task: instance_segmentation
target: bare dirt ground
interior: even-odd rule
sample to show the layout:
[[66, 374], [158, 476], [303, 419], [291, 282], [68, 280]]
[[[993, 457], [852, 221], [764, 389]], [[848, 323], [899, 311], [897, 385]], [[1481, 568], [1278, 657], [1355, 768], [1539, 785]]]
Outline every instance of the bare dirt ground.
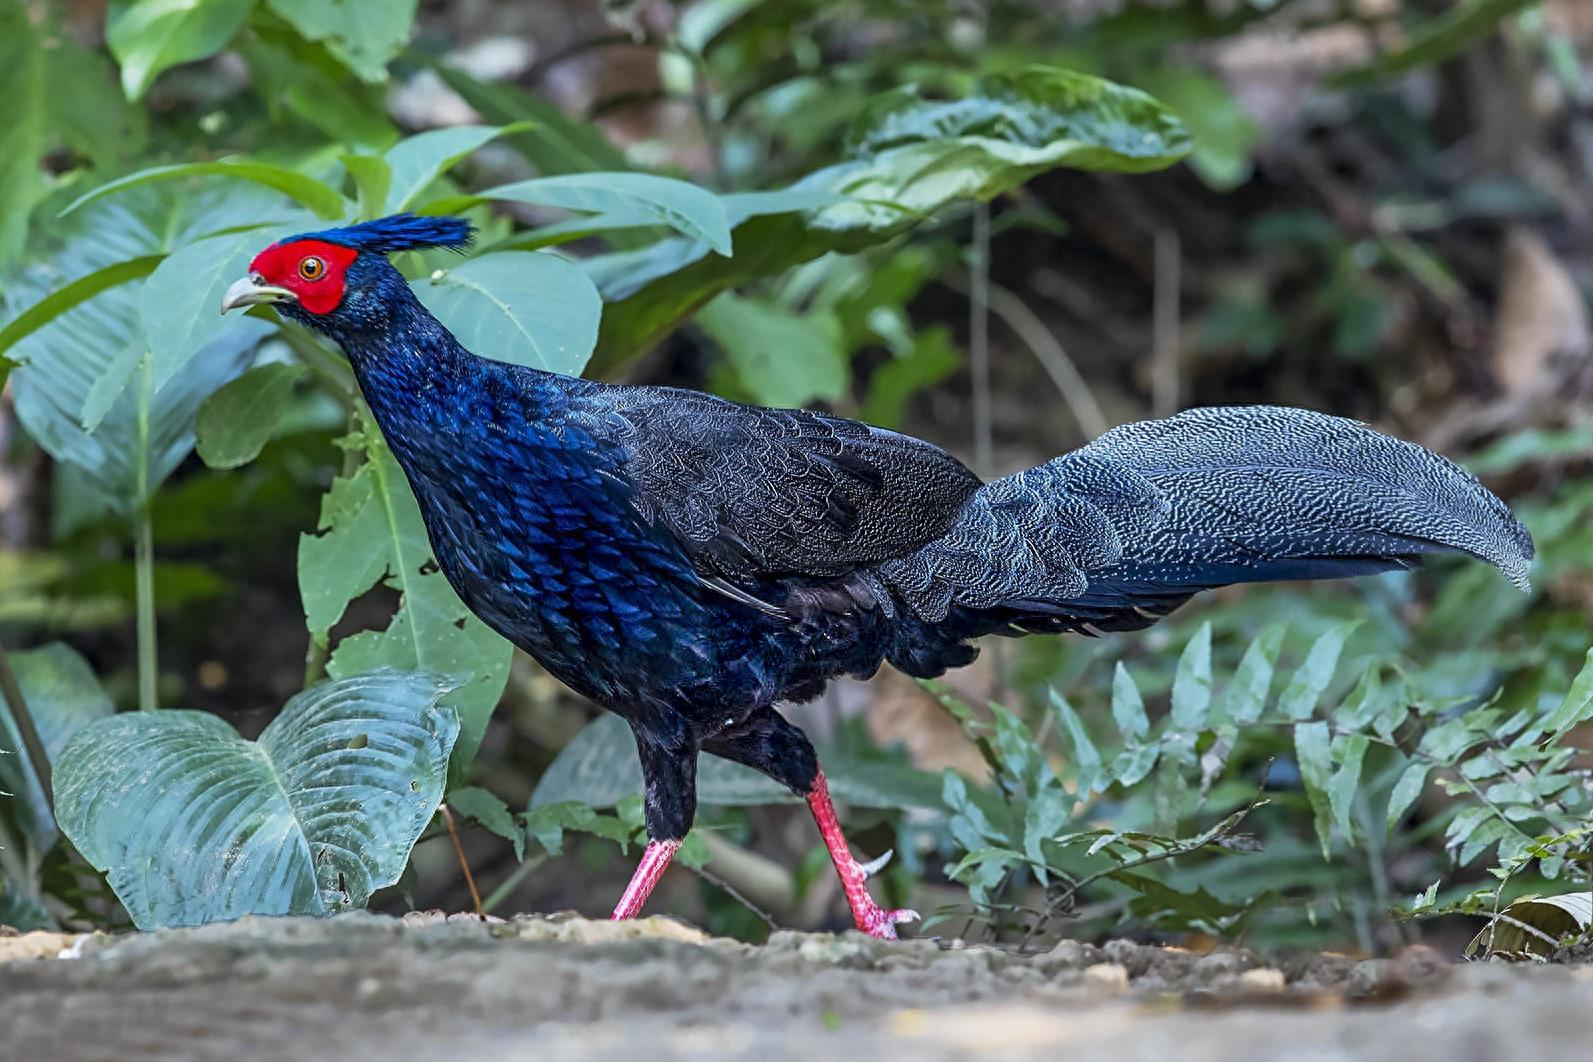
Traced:
[[1327, 956], [1267, 960], [1237, 949], [1202, 955], [1116, 940], [1100, 948], [1067, 942], [1044, 954], [1024, 957], [956, 942], [875, 942], [862, 937], [782, 933], [760, 948], [715, 938], [664, 918], [617, 925], [568, 916], [526, 917], [496, 924], [424, 915], [401, 920], [358, 913], [333, 919], [250, 919], [233, 924], [139, 935], [78, 937], [37, 933], [0, 939], [0, 1060], [92, 1060], [283, 1059], [353, 1062], [409, 1059], [544, 1060], [735, 1058], [945, 1059], [1278, 1060], [1581, 1060], [1593, 1049], [1593, 966], [1451, 965], [1429, 950], [1414, 948], [1391, 960], [1360, 962]]

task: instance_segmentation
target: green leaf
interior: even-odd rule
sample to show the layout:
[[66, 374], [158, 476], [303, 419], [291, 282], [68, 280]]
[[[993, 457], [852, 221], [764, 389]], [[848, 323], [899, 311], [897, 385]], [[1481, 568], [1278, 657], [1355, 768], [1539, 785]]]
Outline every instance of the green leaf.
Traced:
[[1129, 744], [1115, 759], [1111, 768], [1112, 777], [1118, 784], [1126, 789], [1138, 784], [1155, 768], [1160, 752], [1160, 745], [1156, 743]]
[[378, 83], [386, 80], [386, 66], [407, 46], [412, 30], [418, 0], [266, 0], [268, 7], [288, 22], [306, 39], [321, 42], [358, 77], [367, 82]]
[[1135, 78], [1138, 84], [1168, 107], [1188, 127], [1194, 146], [1188, 158], [1189, 165], [1209, 187], [1219, 191], [1230, 191], [1249, 179], [1252, 168], [1252, 155], [1262, 133], [1222, 80], [1195, 68], [1169, 64], [1147, 72]]
[[346, 155], [340, 160], [354, 182], [358, 201], [358, 215], [364, 221], [378, 218], [389, 212], [386, 205], [393, 179], [392, 169], [385, 158], [372, 155]]
[[0, 0], [0, 99], [5, 100], [5, 118], [0, 123], [0, 204], [0, 270], [9, 265], [24, 243], [33, 206], [46, 187], [41, 164], [45, 146], [47, 107], [45, 57], [23, 0]]
[[385, 571], [387, 586], [401, 594], [399, 609], [384, 631], [362, 631], [340, 640], [329, 659], [328, 672], [337, 679], [387, 667], [452, 676], [460, 681], [445, 700], [459, 714], [459, 740], [453, 747], [452, 779], [463, 779], [480, 743], [488, 719], [506, 686], [512, 647], [466, 608], [435, 566], [419, 507], [395, 458], [373, 427], [361, 437], [368, 458], [351, 480], [339, 480], [323, 501], [319, 535], [301, 535], [298, 562], [299, 583], [312, 636], [324, 640], [326, 617], [339, 618], [347, 602], [336, 598], [364, 591]]
[[873, 118], [855, 144], [851, 159], [812, 173], [786, 191], [793, 196], [830, 195], [831, 205], [792, 212], [778, 201], [752, 202], [739, 218], [731, 211], [734, 256], [712, 256], [701, 242], [688, 239], [665, 240], [644, 249], [593, 259], [588, 265], [608, 301], [596, 364], [601, 372], [647, 347], [722, 290], [773, 275], [832, 251], [852, 253], [886, 241], [956, 202], [987, 201], [1047, 170], [1059, 167], [1139, 172], [1168, 166], [1190, 150], [1188, 134], [1169, 111], [1141, 92], [1086, 76], [1044, 67], [1032, 67], [987, 79], [967, 98], [948, 101], [900, 97]]
[[157, 76], [169, 67], [210, 57], [221, 50], [245, 22], [256, 0], [114, 0], [107, 15], [106, 43], [120, 65], [123, 88], [128, 100], [139, 100]]
[[1584, 664], [1561, 703], [1542, 724], [1534, 729], [1538, 733], [1547, 733], [1549, 742], [1557, 742], [1576, 726], [1593, 718], [1593, 649], [1589, 649], [1584, 660]]
[[61, 754], [55, 777], [60, 827], [92, 866], [104, 872], [136, 925], [143, 929], [235, 919], [244, 915], [327, 914], [363, 906], [374, 890], [396, 882], [418, 837], [440, 804], [450, 749], [459, 727], [454, 714], [438, 703], [451, 687], [434, 676], [386, 670], [320, 686], [293, 697], [255, 742], [243, 740], [223, 719], [201, 712], [174, 710], [127, 713], [100, 720], [79, 732]]
[[1054, 688], [1049, 691], [1050, 704], [1067, 733], [1073, 754], [1072, 760], [1078, 786], [1078, 792], [1082, 796], [1104, 786], [1101, 756], [1076, 712], [1063, 696]]
[[[49, 762], [55, 763], [67, 742], [82, 728], [115, 712], [113, 706], [87, 662], [72, 647], [56, 641], [36, 649], [12, 653], [8, 658]], [[7, 703], [0, 698], [0, 792], [10, 794], [16, 803], [17, 821], [36, 850], [42, 853], [53, 845], [57, 831], [43, 789], [22, 743], [21, 735]]]
[[1389, 801], [1386, 818], [1386, 830], [1390, 833], [1421, 794], [1430, 768], [1429, 764], [1412, 759], [1407, 765], [1401, 774], [1392, 791]]
[[1249, 645], [1237, 669], [1225, 703], [1225, 715], [1236, 725], [1255, 723], [1262, 715], [1272, 683], [1276, 660], [1281, 649], [1285, 631], [1283, 625], [1274, 625], [1263, 630]]
[[310, 209], [322, 218], [335, 219], [344, 216], [348, 204], [339, 192], [322, 182], [292, 169], [243, 159], [213, 160], [151, 167], [103, 184], [76, 199], [59, 213], [63, 217], [105, 197], [147, 184], [203, 176], [218, 176], [254, 183], [277, 191]]
[[1054, 784], [1043, 788], [1032, 797], [1025, 810], [1023, 832], [1024, 853], [1034, 868], [1037, 879], [1042, 886], [1048, 884], [1043, 843], [1056, 837], [1072, 818], [1072, 808], [1075, 802], [1074, 797], [1058, 786]]
[[534, 252], [500, 252], [481, 255], [415, 284], [416, 295], [467, 348], [484, 357], [579, 376], [595, 344], [602, 307], [601, 297], [581, 269], [555, 254]]
[[841, 325], [833, 312], [813, 311], [794, 313], [765, 300], [725, 293], [716, 298], [697, 318], [697, 322], [725, 352], [738, 377], [756, 403], [780, 407], [801, 406], [816, 398], [834, 401], [844, 396], [849, 379], [849, 364], [841, 345]]
[[1331, 737], [1328, 724], [1322, 720], [1295, 725], [1294, 736], [1297, 761], [1308, 799], [1312, 809], [1316, 832], [1320, 842], [1324, 860], [1330, 859], [1331, 833], [1331, 807], [1328, 792], [1331, 770]]
[[1314, 711], [1321, 696], [1333, 679], [1343, 647], [1347, 639], [1361, 625], [1360, 620], [1337, 623], [1319, 637], [1307, 654], [1307, 658], [1291, 679], [1279, 697], [1279, 709], [1286, 718], [1296, 720], [1308, 719]]
[[168, 256], [142, 285], [138, 297], [141, 326], [152, 360], [152, 386], [159, 393], [207, 346], [241, 329], [257, 332], [260, 321], [241, 315], [220, 315], [219, 307], [227, 288], [245, 273], [256, 254], [277, 239], [302, 229], [308, 214], [290, 223], [209, 237], [184, 246]]
[[130, 105], [122, 92], [114, 65], [103, 51], [84, 48], [65, 33], [45, 39], [42, 51], [48, 111], [46, 136], [73, 152], [88, 158], [96, 169], [113, 172], [142, 147], [147, 135], [147, 117], [143, 108]]
[[1176, 667], [1171, 700], [1171, 717], [1174, 725], [1185, 730], [1199, 730], [1206, 726], [1212, 699], [1211, 626], [1209, 620], [1199, 628], [1182, 653]]
[[254, 460], [272, 436], [283, 416], [296, 384], [309, 370], [297, 363], [276, 362], [255, 367], [215, 392], [199, 409], [196, 422], [197, 451], [208, 466], [219, 469], [235, 468]]
[[1122, 662], [1118, 661], [1115, 666], [1113, 681], [1111, 706], [1114, 719], [1122, 736], [1128, 740], [1141, 739], [1149, 734], [1149, 722], [1141, 695], [1130, 673]]
[[454, 811], [477, 822], [488, 830], [509, 841], [513, 846], [517, 860], [523, 860], [526, 831], [517, 826], [505, 802], [494, 794], [484, 789], [473, 787], [450, 790], [445, 803]]
[[385, 213], [397, 213], [415, 208], [421, 195], [454, 166], [484, 145], [499, 136], [524, 129], [527, 123], [518, 123], [508, 126], [459, 126], [430, 130], [408, 137], [387, 151], [384, 157], [391, 174], [391, 186], [383, 197]]
[[689, 182], [654, 175], [623, 171], [619, 172], [575, 173], [531, 179], [491, 188], [471, 196], [444, 200], [428, 208], [438, 212], [450, 212], [481, 201], [504, 200], [557, 207], [593, 214], [634, 218], [638, 224], [662, 224], [728, 258], [732, 252], [730, 221], [724, 205], [717, 196]]
[[105, 290], [149, 276], [164, 259], [164, 255], [147, 255], [127, 261], [115, 263], [94, 271], [48, 294], [9, 321], [0, 332], [0, 355], [9, 350], [23, 339], [67, 311]]
[[1360, 781], [1364, 757], [1369, 745], [1369, 738], [1363, 734], [1353, 734], [1344, 738], [1336, 753], [1338, 764], [1327, 785], [1327, 790], [1332, 817], [1348, 843], [1354, 843], [1353, 803]]
[[109, 505], [127, 515], [149, 496], [192, 449], [194, 417], [200, 404], [216, 389], [244, 371], [269, 325], [260, 320], [243, 319], [214, 339], [157, 393], [138, 306], [139, 286], [125, 283], [105, 287], [45, 320], [38, 307], [79, 284], [98, 286], [117, 264], [146, 259], [214, 230], [269, 215], [271, 195], [211, 184], [177, 195], [172, 187], [138, 189], [114, 201], [97, 204], [56, 227], [64, 245], [25, 272], [3, 291], [7, 314], [14, 322], [32, 316], [38, 326], [18, 339], [10, 354], [23, 365], [12, 374], [18, 414], [30, 435], [55, 458], [81, 468]]
[[1326, 80], [1329, 87], [1346, 88], [1391, 78], [1416, 68], [1437, 63], [1464, 50], [1480, 39], [1493, 33], [1504, 19], [1538, 0], [1462, 0], [1405, 33], [1401, 47], [1385, 53], [1362, 65], [1335, 73]]

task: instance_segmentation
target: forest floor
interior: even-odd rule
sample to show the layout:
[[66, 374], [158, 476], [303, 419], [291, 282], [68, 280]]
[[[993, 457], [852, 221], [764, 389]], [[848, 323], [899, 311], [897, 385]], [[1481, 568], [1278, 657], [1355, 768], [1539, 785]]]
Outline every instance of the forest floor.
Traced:
[[1556, 1060], [1586, 1057], [1593, 998], [1593, 964], [1556, 966], [1452, 965], [1428, 949], [1412, 948], [1390, 960], [1357, 961], [1329, 955], [1266, 959], [1238, 949], [1202, 954], [1115, 940], [1099, 948], [1070, 942], [1031, 957], [954, 942], [875, 942], [862, 937], [783, 933], [757, 947], [710, 937], [661, 917], [620, 925], [565, 916], [527, 917], [489, 925], [462, 916], [354, 914], [330, 919], [265, 919], [148, 934], [80, 936], [38, 933], [0, 938], [0, 1060], [317, 1059], [335, 1062], [408, 1059], [539, 1060], [844, 1057], [856, 1060], [1018, 1058], [1239, 1062], [1246, 1060]]

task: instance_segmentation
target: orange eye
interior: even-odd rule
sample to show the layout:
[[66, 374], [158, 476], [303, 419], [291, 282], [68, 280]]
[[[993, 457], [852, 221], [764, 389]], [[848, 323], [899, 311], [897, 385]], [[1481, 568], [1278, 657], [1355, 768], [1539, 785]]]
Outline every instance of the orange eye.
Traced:
[[314, 281], [319, 279], [325, 274], [326, 266], [322, 258], [315, 256], [307, 256], [301, 260], [298, 266], [299, 275], [305, 280]]

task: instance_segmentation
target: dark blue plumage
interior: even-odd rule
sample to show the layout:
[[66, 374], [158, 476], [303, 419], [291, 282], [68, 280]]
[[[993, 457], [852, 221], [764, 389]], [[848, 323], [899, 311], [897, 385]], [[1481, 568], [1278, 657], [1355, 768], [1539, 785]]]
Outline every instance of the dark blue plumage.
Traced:
[[468, 607], [571, 687], [626, 718], [635, 730], [647, 780], [647, 826], [653, 838], [680, 839], [692, 820], [696, 755], [700, 749], [753, 765], [805, 794], [814, 790], [817, 765], [806, 739], [772, 710], [776, 702], [814, 697], [837, 674], [870, 675], [886, 660], [911, 675], [930, 676], [971, 661], [977, 635], [1144, 627], [1202, 589], [1233, 582], [1342, 576], [1401, 567], [1434, 550], [1471, 553], [1523, 583], [1532, 542], [1504, 505], [1457, 466], [1430, 452], [1335, 417], [1272, 407], [1196, 410], [1165, 421], [1126, 426], [1045, 465], [985, 485], [947, 453], [915, 439], [822, 414], [741, 406], [693, 391], [606, 385], [483, 359], [466, 350], [426, 311], [380, 251], [467, 239], [448, 219], [400, 218], [306, 237], [357, 249], [335, 311], [314, 314], [289, 298], [280, 311], [332, 337], [346, 352], [375, 418], [416, 493], [439, 564]]

